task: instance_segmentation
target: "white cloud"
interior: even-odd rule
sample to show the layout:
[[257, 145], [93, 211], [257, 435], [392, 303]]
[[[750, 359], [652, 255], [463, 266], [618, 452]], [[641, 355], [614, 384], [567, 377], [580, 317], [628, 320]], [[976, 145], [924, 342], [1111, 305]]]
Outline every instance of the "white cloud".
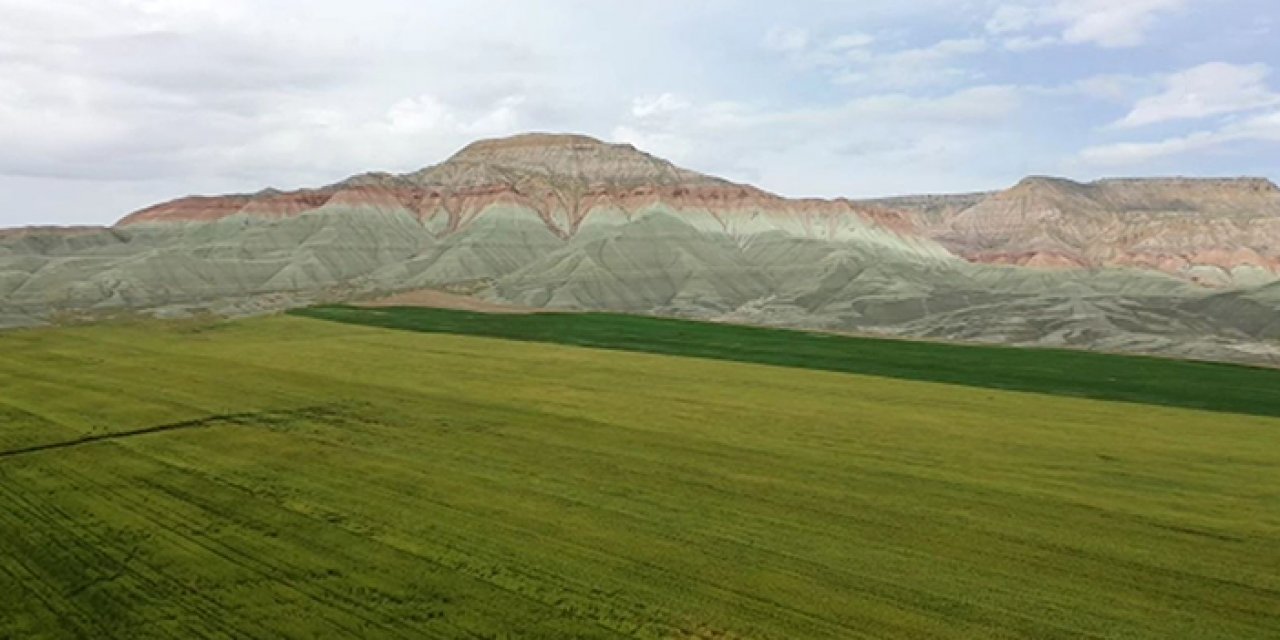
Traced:
[[1223, 141], [1218, 135], [1210, 132], [1197, 132], [1189, 135], [1153, 142], [1134, 142], [1118, 143], [1088, 147], [1080, 152], [1080, 158], [1086, 165], [1108, 167], [1117, 167], [1138, 165], [1158, 158], [1190, 152], [1215, 146]]
[[1280, 104], [1280, 94], [1269, 89], [1265, 82], [1270, 70], [1264, 64], [1238, 65], [1216, 62], [1200, 65], [1171, 75], [1166, 79], [1164, 92], [1140, 100], [1127, 115], [1116, 124], [1121, 127], [1135, 127], [1174, 120], [1193, 119], [1252, 110]]
[[1090, 43], [1109, 48], [1135, 46], [1143, 43], [1147, 32], [1158, 15], [1183, 7], [1186, 0], [1126, 0], [1119, 2], [1112, 0], [1074, 0], [1068, 7], [1063, 7], [1060, 11], [1067, 19], [1067, 25], [1061, 37], [1068, 43]]
[[1014, 36], [1006, 39], [1003, 43], [1004, 49], [1015, 52], [1022, 52], [1035, 50], [1044, 48], [1058, 43], [1059, 39], [1052, 36], [1033, 37], [1031, 36]]
[[[588, 67], [629, 62], [578, 55], [580, 49], [599, 49], [598, 41], [568, 38], [546, 25], [583, 32], [568, 7], [562, 3], [528, 9], [482, 0], [438, 0], [429, 14], [397, 0], [366, 0], [356, 12], [343, 3], [315, 2], [303, 13], [289, 3], [272, 0], [101, 0], [0, 0], [0, 179], [23, 197], [0, 210], [0, 224], [109, 221], [135, 208], [184, 194], [256, 190], [268, 184], [286, 188], [324, 184], [364, 170], [409, 171], [440, 160], [474, 138], [513, 133], [527, 128], [606, 131], [615, 103], [610, 96], [584, 96], [578, 78], [599, 78], [592, 86], [605, 87], [609, 73], [587, 73]], [[41, 183], [51, 192], [47, 197], [37, 196]]]
[[[432, 93], [397, 100], [380, 113], [357, 114], [338, 110], [304, 110], [292, 104], [264, 115], [257, 136], [204, 150], [194, 162], [217, 167], [220, 173], [244, 175], [247, 179], [266, 174], [297, 176], [298, 181], [315, 183], [317, 176], [329, 175], [333, 167], [351, 167], [337, 172], [331, 179], [362, 170], [389, 167], [395, 170], [411, 170], [442, 159], [444, 155], [476, 139], [510, 135], [531, 128], [524, 111], [532, 106], [525, 95], [503, 96], [485, 105], [458, 105]], [[423, 148], [433, 150], [430, 158], [423, 158]]]
[[[409, 171], [440, 160], [475, 138], [531, 130], [575, 131], [625, 141], [692, 167], [792, 194], [846, 195], [995, 187], [1028, 172], [1050, 171], [1078, 152], [1077, 142], [1113, 117], [1105, 101], [1130, 107], [1168, 88], [1145, 73], [1175, 46], [1202, 52], [1255, 25], [1270, 0], [1235, 0], [1261, 9], [1222, 11], [1217, 21], [1180, 25], [1179, 40], [1120, 56], [1077, 55], [1032, 69], [1048, 56], [1010, 56], [990, 49], [1026, 50], [1074, 40], [1112, 46], [1153, 38], [1158, 21], [1182, 3], [1145, 0], [1025, 0], [996, 12], [1000, 0], [868, 0], [754, 4], [668, 0], [628, 3], [575, 0], [432, 0], [429, 12], [410, 0], [314, 0], [302, 12], [293, 0], [0, 0], [0, 190], [7, 198], [0, 223], [109, 220], [134, 208], [179, 195], [320, 185], [366, 170]], [[1276, 41], [1242, 35], [1230, 54], [1272, 60]], [[1256, 116], [1250, 130], [1253, 141], [1271, 130]], [[971, 22], [993, 11], [990, 34]], [[1192, 119], [1169, 120], [1174, 135]], [[1215, 135], [1231, 123], [1200, 126]], [[1005, 85], [1031, 81], [1049, 88]], [[1229, 114], [1239, 123], [1251, 112]]]
[[1070, 91], [1090, 98], [1114, 103], [1130, 105], [1142, 95], [1151, 91], [1159, 86], [1157, 79], [1151, 77], [1122, 74], [1104, 74], [1089, 77], [1076, 81], [1070, 85]]
[[1275, 111], [1225, 125], [1217, 130], [1199, 131], [1154, 142], [1129, 142], [1095, 146], [1084, 149], [1078, 156], [1081, 161], [1090, 166], [1115, 167], [1140, 165], [1157, 159], [1220, 148], [1229, 144], [1244, 141], [1280, 143], [1280, 111]]
[[[469, 3], [441, 2], [429, 20], [396, 2], [371, 0], [341, 23], [330, 20], [335, 5], [318, 2], [303, 16], [285, 3], [240, 1], [106, 0], [100, 3], [0, 0], [0, 41], [7, 45], [0, 53], [0, 174], [137, 179], [209, 176], [267, 171], [306, 183], [335, 179], [371, 168], [412, 169], [434, 161], [474, 136], [510, 133], [536, 119], [547, 128], [564, 115], [559, 105], [575, 105], [574, 86], [546, 70], [578, 71], [577, 58], [564, 53], [555, 33], [539, 33], [536, 43], [517, 37], [521, 24], [552, 17], [553, 7], [474, 29]], [[415, 36], [388, 41], [354, 35], [399, 28]], [[563, 66], [546, 63], [549, 56], [565, 57]], [[468, 42], [466, 51], [448, 42]], [[438, 24], [450, 15], [467, 17]], [[350, 31], [334, 34], [335, 23]]]
[[658, 117], [685, 109], [690, 106], [688, 102], [670, 92], [665, 92], [659, 95], [636, 98], [632, 104], [631, 113], [634, 117], [643, 119], [647, 118]]
[[1071, 44], [1091, 44], [1107, 48], [1131, 47], [1144, 43], [1147, 32], [1159, 16], [1183, 8], [1188, 0], [1055, 0], [1035, 5], [1023, 4], [1007, 4], [999, 6], [986, 23], [987, 32], [1006, 37], [1005, 47], [1014, 50], [1024, 50], [1042, 47], [1055, 42]]
[[[1216, 62], [1201, 65], [1166, 76], [1160, 80], [1161, 92], [1139, 99], [1126, 116], [1113, 125], [1112, 129], [1126, 129], [1161, 123], [1203, 119], [1215, 116], [1231, 116], [1214, 128], [1204, 128], [1154, 141], [1129, 141], [1091, 146], [1081, 151], [1076, 158], [1086, 166], [1105, 167], [1134, 167], [1160, 160], [1220, 150], [1239, 144], [1280, 142], [1280, 94], [1271, 90], [1265, 83], [1270, 71], [1264, 64], [1238, 65]], [[1103, 76], [1081, 85], [1105, 97], [1118, 98], [1141, 85], [1142, 79], [1127, 76]]]
[[765, 39], [785, 41], [788, 47], [774, 46], [774, 50], [784, 54], [795, 65], [805, 70], [816, 69], [826, 74], [833, 83], [840, 85], [856, 85], [874, 90], [893, 90], [942, 84], [978, 76], [955, 62], [959, 59], [986, 51], [988, 45], [984, 38], [963, 38], [945, 39], [927, 46], [877, 50], [872, 48], [878, 39], [866, 33], [848, 33], [817, 42], [806, 31], [803, 37], [783, 37], [771, 31]]
[[384, 129], [386, 134], [391, 136], [412, 135], [424, 133], [443, 133], [479, 136], [499, 135], [515, 131], [520, 125], [519, 106], [526, 101], [524, 96], [509, 96], [500, 100], [490, 108], [468, 118], [432, 95], [422, 95], [417, 97], [403, 99], [390, 106], [383, 120], [360, 125], [367, 128], [371, 126]]
[[1016, 87], [983, 85], [933, 98], [922, 98], [900, 93], [877, 94], [826, 106], [789, 109], [770, 109], [740, 102], [689, 103], [670, 117], [659, 119], [632, 116], [612, 131], [615, 138], [704, 171], [796, 195], [832, 196], [902, 192], [923, 174], [946, 172], [957, 182], [933, 183], [933, 189], [956, 185], [985, 166], [980, 157], [996, 157], [995, 150], [1012, 143], [1009, 123], [1022, 107], [1023, 97]]
[[934, 85], [950, 81], [976, 78], [977, 74], [952, 62], [957, 58], [977, 54], [987, 50], [986, 40], [975, 38], [943, 40], [930, 46], [869, 55], [853, 64], [848, 65], [833, 78], [836, 83], [850, 85], [866, 85], [885, 88], [907, 88]]
[[875, 37], [865, 33], [851, 33], [838, 36], [830, 40], [826, 45], [827, 50], [840, 51], [865, 48], [875, 42]]
[[767, 32], [764, 39], [765, 46], [772, 50], [782, 52], [794, 52], [803, 50], [808, 46], [810, 37], [807, 30], [796, 27], [776, 27]]
[[985, 24], [988, 33], [997, 34], [1016, 33], [1047, 21], [1045, 15], [1040, 14], [1031, 8], [1024, 5], [1012, 4], [999, 6]]
[[610, 138], [613, 142], [630, 144], [639, 149], [677, 163], [684, 163], [693, 156], [695, 142], [679, 134], [657, 130], [626, 125], [618, 125], [611, 131]]

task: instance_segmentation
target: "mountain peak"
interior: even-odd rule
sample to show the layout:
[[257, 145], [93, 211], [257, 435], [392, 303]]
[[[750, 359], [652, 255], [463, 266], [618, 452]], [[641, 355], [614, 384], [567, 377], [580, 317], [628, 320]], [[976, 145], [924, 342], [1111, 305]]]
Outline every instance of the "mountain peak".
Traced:
[[1029, 175], [1020, 180], [1015, 187], [1020, 186], [1049, 185], [1076, 186], [1081, 186], [1081, 183], [1075, 181], [1068, 178], [1046, 175]]
[[[540, 148], [575, 147], [585, 151], [598, 148], [612, 146], [605, 142], [587, 135], [567, 133], [530, 132], [504, 137], [478, 140], [469, 144], [453, 156], [453, 158], [465, 158], [496, 153], [505, 153]], [[625, 147], [635, 150], [631, 145], [616, 145]]]
[[1013, 192], [1042, 191], [1060, 192], [1064, 191], [1075, 192], [1087, 188], [1087, 185], [1067, 178], [1041, 175], [1033, 175], [1024, 178], [1008, 191]]
[[444, 162], [404, 176], [417, 184], [458, 188], [539, 180], [563, 185], [572, 184], [588, 187], [632, 188], [654, 186], [728, 184], [722, 180], [678, 167], [670, 162], [643, 152], [628, 144], [608, 143], [586, 135], [551, 133], [527, 133], [504, 138], [481, 140], [468, 145]]

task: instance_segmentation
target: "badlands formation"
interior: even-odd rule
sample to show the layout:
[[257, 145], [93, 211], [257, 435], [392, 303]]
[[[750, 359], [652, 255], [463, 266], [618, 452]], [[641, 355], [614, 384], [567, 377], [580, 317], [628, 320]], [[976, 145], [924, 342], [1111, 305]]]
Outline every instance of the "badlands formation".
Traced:
[[0, 326], [20, 326], [135, 309], [167, 316], [204, 310], [235, 315], [328, 301], [368, 299], [417, 289], [439, 289], [520, 307], [635, 312], [772, 325], [1017, 344], [1079, 347], [1280, 365], [1280, 189], [1263, 179], [1184, 179], [1108, 180], [1087, 184], [1034, 176], [1003, 192], [894, 198], [870, 201], [791, 199], [680, 168], [628, 146], [607, 144], [585, 136], [530, 134], [474, 143], [439, 165], [403, 175], [369, 173], [318, 189], [179, 199], [131, 214], [110, 228], [0, 230]]

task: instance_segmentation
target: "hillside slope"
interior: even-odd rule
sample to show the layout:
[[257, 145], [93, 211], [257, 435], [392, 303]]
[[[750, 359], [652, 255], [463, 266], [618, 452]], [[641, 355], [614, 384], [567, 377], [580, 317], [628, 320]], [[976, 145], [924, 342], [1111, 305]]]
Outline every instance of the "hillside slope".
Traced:
[[1028, 178], [1010, 190], [990, 195], [967, 207], [946, 210], [928, 220], [927, 234], [962, 256], [977, 262], [1070, 268], [1130, 267], [1160, 271], [1210, 286], [1257, 285], [1274, 281], [1280, 271], [1280, 187], [1262, 179], [1185, 179], [1105, 180], [1087, 184], [1052, 178]]
[[574, 135], [529, 134], [471, 144], [441, 164], [403, 175], [363, 174], [320, 189], [181, 199], [144, 209], [105, 229], [19, 230], [0, 234], [0, 326], [34, 324], [65, 315], [143, 308], [162, 314], [202, 309], [237, 314], [431, 287], [532, 307], [617, 310], [768, 324], [1023, 344], [1066, 345], [1261, 362], [1277, 362], [1276, 300], [1265, 289], [1275, 279], [1280, 233], [1274, 185], [1257, 181], [1127, 181], [1080, 185], [1059, 180], [1029, 179], [1008, 192], [868, 201], [790, 199], [684, 169], [635, 149]]

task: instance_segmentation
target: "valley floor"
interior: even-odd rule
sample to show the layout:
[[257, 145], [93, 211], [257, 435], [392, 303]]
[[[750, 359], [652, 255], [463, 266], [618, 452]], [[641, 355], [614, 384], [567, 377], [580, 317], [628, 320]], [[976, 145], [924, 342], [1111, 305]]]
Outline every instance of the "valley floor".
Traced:
[[148, 322], [0, 333], [0, 637], [900, 638], [1275, 638], [1280, 627], [1280, 418], [1227, 413], [756, 364], [468, 336], [400, 331], [289, 316], [230, 322]]

